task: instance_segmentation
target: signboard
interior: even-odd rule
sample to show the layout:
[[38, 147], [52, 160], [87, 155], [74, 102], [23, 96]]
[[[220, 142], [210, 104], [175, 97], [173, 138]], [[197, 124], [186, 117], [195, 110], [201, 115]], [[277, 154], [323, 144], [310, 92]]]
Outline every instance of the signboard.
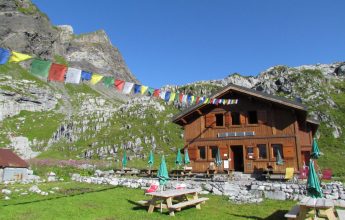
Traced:
[[224, 165], [224, 169], [229, 169], [229, 161], [227, 160], [222, 161], [225, 163], [223, 163]]
[[248, 131], [244, 132], [232, 132], [218, 133], [217, 136], [219, 138], [232, 137], [236, 137], [251, 136], [255, 136], [255, 131]]

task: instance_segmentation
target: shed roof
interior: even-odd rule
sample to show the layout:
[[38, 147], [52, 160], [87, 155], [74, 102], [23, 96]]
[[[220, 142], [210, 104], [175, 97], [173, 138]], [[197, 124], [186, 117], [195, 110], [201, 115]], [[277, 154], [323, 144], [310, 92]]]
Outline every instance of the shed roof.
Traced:
[[27, 168], [28, 166], [27, 162], [22, 159], [10, 149], [0, 149], [0, 167], [10, 167], [23, 168]]
[[[301, 103], [282, 97], [277, 96], [269, 94], [259, 91], [232, 84], [229, 84], [229, 85], [223, 88], [219, 91], [215, 93], [210, 97], [213, 98], [219, 98], [223, 95], [230, 91], [230, 90], [249, 95], [261, 99], [279, 104], [298, 110], [306, 112], [307, 111], [307, 107]], [[173, 117], [172, 121], [175, 122], [179, 121], [182, 118], [190, 114], [198, 109], [203, 106], [207, 105], [209, 104], [205, 104], [201, 103], [200, 104], [194, 105], [186, 109]]]

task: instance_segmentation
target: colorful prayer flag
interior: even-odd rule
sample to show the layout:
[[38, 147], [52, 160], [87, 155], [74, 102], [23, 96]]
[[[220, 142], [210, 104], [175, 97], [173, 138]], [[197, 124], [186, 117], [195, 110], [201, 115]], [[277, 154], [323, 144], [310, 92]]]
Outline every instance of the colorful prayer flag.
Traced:
[[160, 95], [160, 89], [155, 89], [154, 92], [153, 96], [155, 97], [159, 97]]
[[116, 89], [121, 92], [123, 89], [125, 82], [126, 81], [120, 80], [115, 80], [115, 84], [114, 84]]
[[184, 94], [181, 93], [179, 96], [179, 102], [182, 103], [183, 101]]
[[103, 77], [103, 84], [107, 87], [109, 88], [113, 86], [115, 81], [114, 82], [114, 78], [111, 76], [107, 76]]
[[204, 98], [204, 102], [202, 103], [206, 104], [209, 104], [209, 98]]
[[191, 102], [189, 103], [194, 104], [195, 98], [194, 96], [191, 96]]
[[182, 103], [187, 104], [188, 95], [187, 97], [187, 95], [183, 95], [182, 99]]
[[134, 85], [134, 83], [129, 82], [125, 82], [124, 87], [122, 92], [125, 94], [129, 94], [131, 91]]
[[31, 64], [31, 68], [30, 72], [34, 75], [45, 78], [49, 77], [48, 76], [51, 65], [51, 62], [49, 61], [37, 59], [34, 59]]
[[141, 89], [141, 85], [137, 84], [135, 84], [134, 87], [134, 94], [140, 93]]
[[169, 102], [173, 102], [175, 98], [176, 93], [172, 92], [171, 91]]
[[91, 79], [90, 83], [93, 85], [94, 85], [101, 81], [104, 76], [99, 74], [93, 73]]
[[10, 56], [9, 62], [18, 62], [26, 60], [32, 58], [32, 56], [25, 54], [20, 53], [18, 52], [12, 51], [11, 54], [11, 58]]
[[154, 88], [150, 87], [148, 90], [148, 94], [149, 96], [153, 96], [154, 92]]
[[187, 98], [187, 104], [190, 105], [191, 103], [191, 95], [188, 95]]
[[171, 93], [170, 91], [167, 91], [165, 94], [164, 100], [167, 102], [169, 102]]
[[65, 82], [64, 81], [65, 74], [67, 70], [67, 66], [60, 64], [52, 63], [49, 72], [48, 80], [53, 81]]
[[66, 83], [70, 83], [79, 84], [81, 79], [81, 75], [82, 71], [80, 69], [68, 67], [66, 75], [66, 79], [65, 81]]
[[146, 90], [147, 92], [148, 86], [143, 86], [142, 84], [140, 92], [142, 95], [145, 94]]
[[87, 72], [83, 70], [81, 73], [81, 79], [83, 80], [90, 81], [92, 76], [92, 73], [88, 72]]
[[166, 92], [165, 91], [161, 91], [160, 94], [160, 98], [164, 100], [165, 98], [165, 94]]
[[176, 93], [174, 101], [178, 102], [179, 100], [179, 95], [181, 94], [177, 93]]
[[10, 50], [4, 48], [0, 48], [0, 65], [5, 64], [6, 64], [9, 59], [11, 53]]
[[205, 98], [206, 97], [200, 97], [198, 104], [204, 104]]
[[200, 98], [201, 97], [197, 96], [196, 99], [195, 103], [198, 104], [199, 104]]

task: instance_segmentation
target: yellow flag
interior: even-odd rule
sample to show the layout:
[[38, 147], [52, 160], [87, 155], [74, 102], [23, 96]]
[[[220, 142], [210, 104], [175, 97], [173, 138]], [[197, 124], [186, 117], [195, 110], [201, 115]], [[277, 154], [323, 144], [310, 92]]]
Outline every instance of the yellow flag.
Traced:
[[9, 62], [18, 62], [26, 60], [32, 58], [32, 56], [25, 54], [20, 53], [13, 51], [11, 53], [11, 58], [10, 56]]
[[97, 84], [98, 82], [102, 80], [103, 76], [102, 75], [93, 73], [91, 79], [90, 83], [93, 85]]
[[191, 96], [191, 101], [190, 102], [191, 104], [194, 103], [195, 97], [196, 96]]
[[149, 86], [143, 86], [142, 84], [141, 89], [140, 91], [142, 95], [147, 91], [148, 87]]
[[172, 92], [170, 96], [169, 102], [173, 102], [175, 98], [176, 94], [177, 93]]
[[204, 104], [208, 104], [209, 102], [209, 98], [206, 98], [204, 102]]

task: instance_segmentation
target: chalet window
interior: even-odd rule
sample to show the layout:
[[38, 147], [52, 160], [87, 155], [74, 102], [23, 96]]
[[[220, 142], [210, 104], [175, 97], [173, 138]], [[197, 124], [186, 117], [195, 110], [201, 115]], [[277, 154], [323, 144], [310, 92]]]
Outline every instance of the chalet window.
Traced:
[[215, 114], [216, 120], [216, 126], [219, 127], [224, 126], [224, 118], [223, 114]]
[[273, 152], [273, 157], [276, 158], [278, 153], [278, 150], [282, 158], [284, 158], [283, 149], [283, 145], [281, 144], [272, 144]]
[[216, 146], [212, 146], [210, 147], [211, 149], [211, 157], [212, 159], [216, 158], [217, 153], [218, 149], [218, 147]]
[[248, 114], [248, 124], [257, 124], [258, 122], [257, 112], [255, 111], [249, 111]]
[[267, 159], [267, 148], [266, 144], [259, 144], [257, 145], [258, 149], [258, 155], [259, 159]]
[[250, 159], [254, 159], [254, 150], [253, 146], [248, 146], [247, 149], [247, 158]]
[[231, 112], [232, 124], [233, 125], [240, 125], [240, 113], [238, 112]]
[[199, 148], [198, 146], [199, 154], [199, 159], [205, 160], [206, 158], [206, 147], [204, 146], [200, 146]]

